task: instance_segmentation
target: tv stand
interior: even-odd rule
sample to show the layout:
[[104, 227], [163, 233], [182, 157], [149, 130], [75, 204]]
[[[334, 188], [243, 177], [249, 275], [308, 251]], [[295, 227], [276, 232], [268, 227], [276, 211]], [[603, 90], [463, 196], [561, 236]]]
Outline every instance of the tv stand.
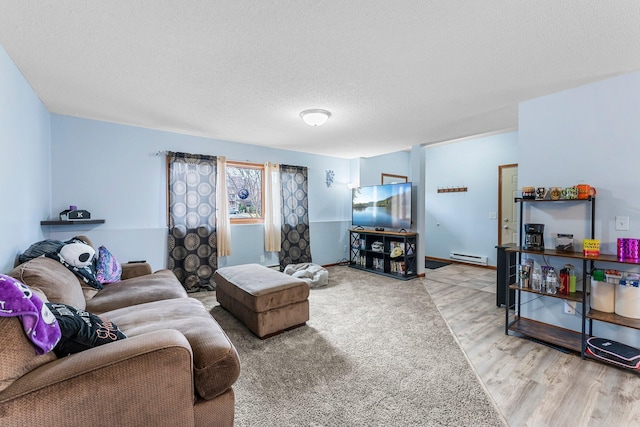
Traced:
[[354, 228], [350, 230], [350, 248], [349, 267], [367, 271], [403, 280], [407, 280], [417, 277], [417, 261], [416, 257], [417, 245], [417, 232], [399, 232], [371, 230], [366, 230]]

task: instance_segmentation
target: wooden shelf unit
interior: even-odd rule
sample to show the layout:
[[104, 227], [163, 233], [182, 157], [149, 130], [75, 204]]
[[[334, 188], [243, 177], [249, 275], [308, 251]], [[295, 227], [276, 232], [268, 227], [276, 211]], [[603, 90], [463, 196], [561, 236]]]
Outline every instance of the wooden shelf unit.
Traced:
[[[512, 306], [514, 310], [514, 320], [510, 321], [509, 307], [511, 303], [507, 300], [505, 307], [505, 334], [513, 331], [532, 338], [574, 351], [580, 352], [582, 358], [584, 358], [586, 342], [586, 319], [584, 307], [588, 307], [588, 282], [586, 278], [588, 269], [588, 263], [595, 260], [595, 257], [585, 257], [582, 252], [558, 251], [554, 249], [536, 250], [525, 249], [522, 245], [524, 232], [523, 216], [525, 205], [531, 204], [568, 203], [574, 204], [579, 203], [589, 203], [590, 207], [589, 223], [590, 233], [590, 238], [594, 239], [595, 196], [586, 199], [537, 200], [533, 199], [515, 198], [514, 202], [519, 203], [519, 223], [520, 229], [518, 246], [505, 248], [507, 252], [514, 252], [518, 254], [518, 263], [522, 263], [522, 254], [529, 254], [547, 257], [556, 257], [580, 260], [583, 266], [582, 291], [566, 294], [548, 294], [528, 288], [522, 288], [516, 284], [507, 284], [507, 288], [515, 290], [516, 294], [516, 301]], [[582, 331], [578, 332], [570, 330], [548, 323], [521, 317], [522, 293], [534, 294], [544, 297], [578, 302], [584, 305], [581, 314]]]
[[[588, 356], [586, 352], [586, 340], [593, 335], [593, 320], [632, 329], [640, 330], [640, 319], [634, 319], [621, 316], [614, 313], [607, 313], [596, 310], [590, 308], [590, 285], [591, 281], [587, 279], [598, 262], [640, 266], [640, 259], [622, 259], [610, 254], [601, 254], [597, 256], [586, 256], [581, 252], [565, 252], [547, 249], [541, 251], [527, 250], [519, 246], [505, 248], [506, 252], [515, 252], [519, 254], [519, 263], [521, 254], [529, 254], [574, 259], [582, 262], [583, 270], [583, 292], [577, 292], [567, 295], [557, 294], [553, 295], [547, 294], [528, 288], [521, 288], [516, 284], [507, 284], [507, 288], [517, 291], [514, 320], [510, 321], [508, 300], [506, 306], [505, 333], [512, 331], [526, 336], [580, 353], [583, 359], [587, 357], [606, 364], [604, 360]], [[547, 297], [558, 298], [582, 303], [582, 331], [578, 332], [520, 316], [521, 292], [536, 294]], [[594, 237], [595, 196], [588, 199], [576, 200], [536, 200], [516, 198], [515, 202], [520, 202], [520, 226], [522, 226], [523, 203], [587, 202], [591, 204], [590, 223], [591, 234], [590, 239]], [[522, 227], [519, 239], [522, 246]], [[612, 363], [613, 366], [621, 366]]]
[[534, 294], [536, 294], [547, 297], [555, 298], [572, 301], [582, 302], [584, 298], [582, 291], [573, 292], [568, 294], [550, 294], [543, 292], [534, 290], [531, 288], [525, 288], [519, 287], [516, 283], [508, 286], [509, 289], [517, 290]]
[[582, 334], [578, 332], [530, 319], [517, 317], [508, 326], [509, 330], [537, 340], [545, 342], [555, 346], [565, 348], [572, 351], [581, 352], [582, 340]]

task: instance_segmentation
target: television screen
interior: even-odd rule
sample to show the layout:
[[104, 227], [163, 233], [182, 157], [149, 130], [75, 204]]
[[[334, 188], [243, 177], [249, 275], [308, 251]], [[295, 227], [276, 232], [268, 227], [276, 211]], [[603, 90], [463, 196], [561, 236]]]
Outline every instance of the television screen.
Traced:
[[399, 184], [393, 184], [369, 186], [361, 187], [353, 189], [352, 202], [352, 224], [355, 226], [389, 228], [398, 229], [411, 229], [411, 183], [401, 183]]

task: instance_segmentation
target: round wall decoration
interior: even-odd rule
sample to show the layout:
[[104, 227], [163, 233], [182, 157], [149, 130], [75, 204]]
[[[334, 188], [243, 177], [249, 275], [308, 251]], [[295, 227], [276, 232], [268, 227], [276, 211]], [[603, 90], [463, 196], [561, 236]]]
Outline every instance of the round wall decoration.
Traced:
[[244, 200], [245, 199], [249, 196], [249, 191], [246, 189], [242, 189], [238, 192], [238, 196], [239, 198]]

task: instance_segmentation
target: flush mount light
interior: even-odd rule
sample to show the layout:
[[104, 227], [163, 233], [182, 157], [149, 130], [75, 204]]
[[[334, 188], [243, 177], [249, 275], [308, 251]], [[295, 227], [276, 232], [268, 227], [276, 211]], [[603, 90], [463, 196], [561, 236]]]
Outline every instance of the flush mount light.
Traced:
[[301, 112], [300, 115], [304, 122], [311, 126], [320, 126], [324, 124], [328, 120], [331, 115], [329, 111], [321, 109], [312, 109], [306, 110]]

